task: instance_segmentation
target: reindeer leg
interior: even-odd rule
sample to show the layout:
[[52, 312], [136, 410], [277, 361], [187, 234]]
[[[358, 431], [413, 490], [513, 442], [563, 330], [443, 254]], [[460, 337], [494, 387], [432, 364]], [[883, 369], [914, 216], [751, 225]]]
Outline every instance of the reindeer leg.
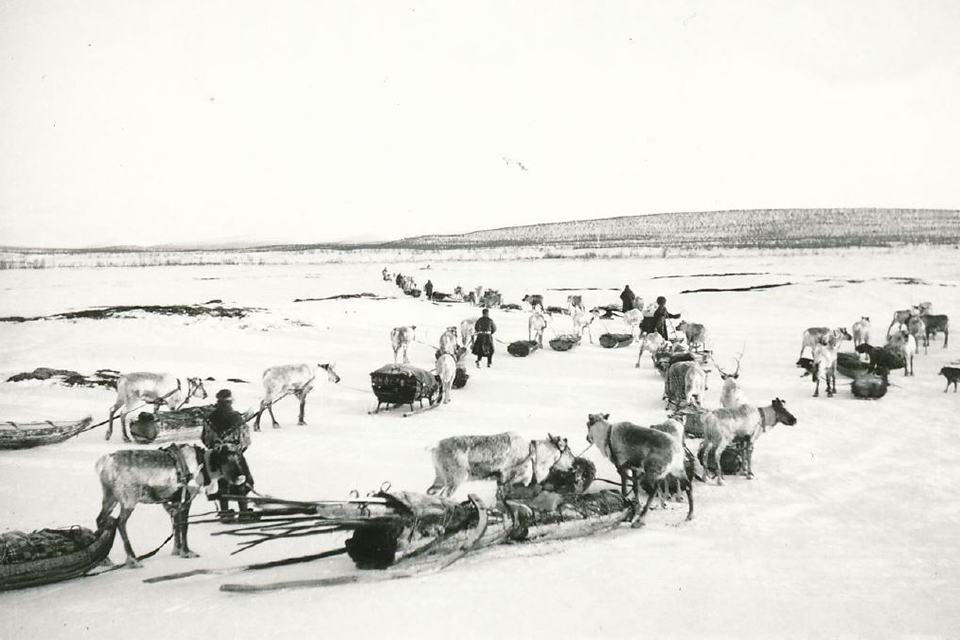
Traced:
[[128, 509], [125, 505], [121, 505], [121, 509], [119, 514], [117, 526], [122, 538], [127, 559], [125, 565], [130, 568], [141, 568], [142, 564], [138, 561], [130, 543], [126, 527], [126, 523], [132, 514], [133, 508]]
[[686, 486], [685, 490], [689, 506], [686, 521], [689, 521], [693, 519], [694, 505], [692, 486], [692, 482], [688, 478], [686, 481]]
[[113, 429], [113, 423], [116, 411], [125, 405], [119, 401], [110, 408], [109, 415], [109, 423], [106, 432], [105, 436], [105, 440], [110, 440], [112, 435]]
[[126, 413], [121, 413], [120, 418], [122, 437], [123, 441], [127, 443], [132, 442], [128, 431], [126, 419], [127, 415]]
[[176, 513], [179, 524], [181, 543], [181, 549], [180, 556], [183, 558], [195, 558], [200, 556], [188, 548], [187, 535], [189, 523], [189, 513], [193, 499], [187, 499], [180, 507]]
[[262, 400], [260, 404], [260, 408], [256, 415], [254, 426], [254, 431], [259, 432], [260, 430], [260, 422], [263, 411], [266, 403]]
[[716, 466], [716, 470], [718, 482], [718, 486], [725, 485], [721, 463], [721, 457], [723, 452], [727, 446], [725, 443], [721, 442], [713, 451], [714, 458]]
[[276, 420], [272, 407], [273, 402], [267, 406], [272, 422], [272, 427], [276, 429], [276, 428], [280, 428], [280, 424]]
[[162, 505], [170, 518], [173, 537], [173, 548], [171, 556], [181, 556], [182, 540], [178, 517], [179, 505], [171, 502], [166, 502]]
[[305, 418], [305, 414], [306, 392], [301, 391], [298, 396], [300, 403], [298, 425], [306, 426]]
[[[634, 519], [632, 526], [634, 528], [642, 528], [645, 524], [643, 519], [647, 512], [656, 492], [654, 491], [648, 494], [647, 500], [641, 512]], [[636, 475], [635, 477], [635, 483], [638, 487], [640, 485], [636, 480]], [[639, 505], [638, 500], [636, 505]]]

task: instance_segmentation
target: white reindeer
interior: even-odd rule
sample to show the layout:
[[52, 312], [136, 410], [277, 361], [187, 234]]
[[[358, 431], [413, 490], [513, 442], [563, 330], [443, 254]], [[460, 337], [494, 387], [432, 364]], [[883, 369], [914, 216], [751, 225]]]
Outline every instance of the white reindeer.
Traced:
[[639, 368], [642, 357], [645, 351], [650, 353], [652, 362], [656, 365], [655, 356], [659, 349], [663, 347], [665, 341], [659, 333], [655, 332], [645, 334], [641, 339], [641, 344], [636, 366], [634, 367]]
[[449, 354], [454, 355], [458, 346], [457, 327], [452, 326], [447, 328], [445, 332], [440, 336], [439, 345], [439, 351]]
[[863, 316], [860, 320], [854, 323], [851, 328], [851, 332], [853, 337], [854, 347], [856, 347], [864, 343], [869, 343], [871, 328], [870, 318]]
[[445, 405], [451, 401], [451, 393], [452, 385], [456, 375], [457, 364], [454, 355], [444, 352], [439, 357], [436, 362], [436, 373], [441, 385], [442, 401]]
[[195, 377], [186, 378], [187, 388], [186, 397], [182, 394], [183, 386], [180, 379], [168, 373], [133, 372], [120, 376], [117, 385], [117, 399], [109, 412], [109, 424], [104, 438], [108, 440], [112, 437], [114, 415], [119, 410], [123, 441], [130, 442], [126, 420], [126, 415], [144, 404], [154, 404], [154, 414], [159, 411], [160, 405], [165, 404], [171, 409], [178, 409], [194, 397], [201, 399], [207, 398], [207, 393], [200, 379]]
[[545, 316], [541, 313], [532, 313], [528, 321], [528, 337], [529, 341], [537, 341], [538, 347], [543, 348], [543, 333], [547, 326], [547, 321]]
[[578, 312], [573, 317], [573, 334], [583, 337], [581, 336], [585, 330], [588, 334], [590, 343], [593, 344], [591, 325], [600, 317], [600, 313], [597, 311], [592, 311], [588, 312]]
[[908, 331], [903, 331], [901, 334], [900, 348], [904, 361], [904, 376], [914, 376], [914, 366], [913, 364], [914, 357], [918, 350], [917, 341], [914, 335]]
[[460, 331], [463, 347], [469, 350], [472, 348], [476, 335], [475, 325], [478, 319], [477, 317], [471, 317], [461, 321], [460, 326]]
[[397, 364], [398, 354], [402, 348], [403, 353], [403, 364], [409, 363], [408, 352], [408, 347], [416, 339], [415, 335], [416, 325], [397, 327], [393, 328], [390, 335], [394, 356], [394, 363]]
[[307, 364], [291, 364], [274, 366], [265, 370], [263, 376], [264, 397], [261, 401], [254, 427], [254, 431], [260, 431], [260, 419], [265, 408], [269, 411], [273, 428], [280, 428], [272, 409], [272, 405], [289, 394], [295, 395], [300, 401], [298, 425], [305, 425], [305, 404], [307, 394], [312, 391], [314, 382], [322, 370], [325, 375], [322, 379], [335, 383], [340, 383], [340, 378], [335, 369], [335, 364], [319, 364], [314, 368]]

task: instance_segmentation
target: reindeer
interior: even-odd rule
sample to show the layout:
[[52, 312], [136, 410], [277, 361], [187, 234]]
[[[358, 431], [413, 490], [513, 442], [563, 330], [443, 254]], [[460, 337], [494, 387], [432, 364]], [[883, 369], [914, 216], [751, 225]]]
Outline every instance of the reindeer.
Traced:
[[913, 334], [905, 330], [901, 332], [900, 348], [900, 352], [903, 358], [904, 364], [904, 376], [914, 376], [914, 369], [913, 365], [914, 357], [918, 350], [917, 341]]
[[200, 378], [192, 377], [186, 379], [187, 392], [185, 398], [182, 393], [183, 386], [180, 379], [168, 373], [133, 372], [119, 376], [117, 384], [117, 400], [109, 411], [109, 423], [105, 436], [105, 440], [111, 440], [114, 416], [119, 408], [124, 410], [119, 413], [124, 442], [130, 442], [126, 419], [127, 414], [144, 404], [154, 404], [154, 414], [159, 411], [160, 405], [165, 404], [171, 409], [178, 409], [187, 403], [192, 398], [206, 399], [208, 395]]
[[291, 364], [274, 366], [265, 370], [262, 380], [265, 393], [256, 416], [254, 431], [260, 431], [260, 419], [265, 408], [269, 411], [273, 428], [280, 428], [272, 409], [273, 404], [289, 394], [296, 396], [300, 401], [298, 425], [305, 425], [305, 410], [306, 396], [313, 388], [313, 384], [321, 370], [326, 374], [325, 379], [333, 383], [340, 383], [340, 378], [335, 369], [335, 365], [330, 363], [319, 364], [314, 368], [307, 364]]
[[856, 347], [864, 343], [869, 343], [871, 326], [869, 317], [862, 316], [860, 320], [856, 322], [852, 325], [852, 336], [854, 347]]
[[[435, 369], [437, 377], [440, 383], [442, 401], [445, 405], [451, 401], [451, 391], [454, 380], [456, 376], [457, 366], [457, 361], [454, 354], [447, 352], [441, 352], [437, 359]], [[457, 348], [462, 349], [462, 347]]]
[[[913, 338], [917, 346], [924, 343], [924, 339], [927, 333], [926, 324], [923, 316], [911, 316], [906, 324], [906, 330]], [[925, 355], [928, 352], [926, 348], [929, 345], [925, 344]]]
[[656, 367], [656, 353], [664, 346], [665, 341], [659, 333], [646, 333], [641, 339], [641, 344], [639, 353], [635, 368], [639, 368], [643, 353], [646, 351], [650, 353], [652, 362]]
[[822, 341], [825, 336], [832, 336], [836, 340], [838, 345], [844, 340], [852, 340], [852, 336], [845, 328], [841, 327], [832, 330], [827, 327], [811, 327], [804, 332], [800, 356], [802, 359], [804, 350], [808, 349], [812, 352], [815, 346]]
[[704, 325], [696, 323], [688, 323], [685, 319], [675, 326], [676, 331], [682, 333], [686, 336], [687, 342], [691, 351], [702, 351], [706, 349], [707, 331]]
[[710, 468], [708, 457], [712, 452], [717, 472], [717, 485], [724, 485], [722, 468], [720, 462], [724, 450], [732, 443], [741, 439], [746, 441], [746, 453], [744, 457], [744, 467], [748, 478], [755, 478], [752, 469], [752, 455], [755, 441], [769, 428], [780, 422], [787, 425], [796, 425], [797, 419], [786, 409], [784, 400], [775, 397], [770, 406], [764, 407], [743, 404], [733, 409], [718, 409], [702, 412], [700, 417], [703, 425], [704, 433], [698, 456], [701, 460], [705, 469]]
[[544, 331], [547, 326], [547, 319], [543, 314], [536, 312], [530, 315], [528, 322], [528, 339], [531, 341], [536, 341], [539, 347], [543, 349], [543, 335]]
[[415, 334], [416, 326], [412, 325], [410, 326], [404, 326], [392, 328], [390, 336], [394, 355], [394, 363], [397, 364], [398, 354], [402, 348], [403, 353], [403, 364], [409, 364], [408, 351], [409, 345], [416, 340]]
[[431, 449], [436, 475], [434, 482], [427, 490], [428, 495], [438, 494], [442, 497], [450, 497], [464, 481], [493, 478], [497, 481], [499, 493], [503, 487], [518, 484], [526, 486], [545, 480], [553, 469], [563, 471], [571, 469], [575, 459], [569, 448], [567, 440], [549, 435], [547, 440], [528, 441], [514, 431], [493, 435], [469, 436], [455, 436], [442, 439]]
[[116, 506], [121, 505], [117, 523], [124, 545], [127, 567], [136, 568], [142, 566], [132, 548], [126, 528], [126, 524], [138, 503], [161, 504], [170, 516], [174, 542], [173, 554], [185, 558], [198, 557], [188, 546], [187, 539], [188, 519], [191, 502], [201, 488], [215, 486], [221, 477], [231, 484], [242, 485], [247, 479], [242, 475], [245, 465], [239, 452], [227, 448], [205, 449], [197, 445], [175, 444], [160, 450], [122, 450], [100, 457], [95, 466], [103, 491], [102, 508], [97, 520], [98, 526], [104, 526]]
[[568, 313], [572, 316], [577, 312], [585, 312], [586, 310], [583, 301], [582, 295], [569, 295], [567, 298]]
[[596, 311], [592, 311], [588, 312], [580, 312], [573, 316], [573, 332], [574, 334], [582, 337], [582, 334], [585, 330], [588, 334], [589, 340], [592, 345], [593, 342], [591, 326], [600, 316], [600, 313]]
[[949, 332], [949, 317], [944, 314], [932, 315], [928, 313], [920, 315], [925, 323], [924, 344], [926, 349], [929, 345], [930, 337], [935, 335], [938, 331], [944, 333], [944, 339], [943, 348], [948, 348]]
[[[613, 463], [621, 479], [621, 495], [627, 497], [627, 475], [632, 472], [635, 512], [632, 522], [633, 527], [642, 527], [644, 518], [661, 482], [670, 479], [677, 481], [686, 493], [688, 501], [687, 521], [692, 520], [694, 507], [691, 481], [686, 471], [684, 448], [680, 439], [656, 429], [641, 426], [628, 422], [609, 423], [609, 414], [589, 414], [587, 422], [587, 441], [592, 445], [596, 445], [604, 456]], [[643, 509], [639, 511], [639, 491], [642, 486], [648, 497]]]
[[667, 400], [667, 410], [672, 406], [677, 409], [683, 406], [695, 405], [700, 407], [707, 383], [707, 373], [698, 362], [688, 360], [672, 363], [666, 373], [663, 399]]
[[815, 383], [815, 391], [812, 397], [818, 397], [821, 377], [825, 380], [827, 397], [832, 397], [836, 392], [836, 373], [837, 357], [840, 342], [835, 335], [829, 334], [824, 337], [812, 349], [813, 368], [812, 377]]
[[522, 298], [522, 302], [529, 303], [532, 310], [537, 310], [538, 306], [541, 313], [544, 311], [543, 298], [542, 294], [527, 294]]
[[471, 317], [461, 321], [460, 326], [460, 334], [462, 338], [463, 347], [469, 350], [472, 348], [476, 335], [475, 325], [478, 319], [477, 317]]
[[439, 345], [439, 351], [453, 355], [458, 345], [457, 328], [455, 325], [447, 328], [445, 332], [440, 336]]
[[720, 403], [722, 408], [732, 409], [744, 403], [741, 387], [739, 383], [739, 372], [743, 351], [736, 358], [736, 370], [731, 374], [724, 372], [714, 360], [714, 362], [724, 383], [721, 394]]
[[887, 330], [887, 335], [890, 336], [890, 330], [896, 325], [903, 325], [907, 324], [910, 318], [914, 316], [927, 315], [932, 308], [932, 303], [925, 302], [913, 306], [908, 309], [895, 311], [892, 319], [890, 325]]

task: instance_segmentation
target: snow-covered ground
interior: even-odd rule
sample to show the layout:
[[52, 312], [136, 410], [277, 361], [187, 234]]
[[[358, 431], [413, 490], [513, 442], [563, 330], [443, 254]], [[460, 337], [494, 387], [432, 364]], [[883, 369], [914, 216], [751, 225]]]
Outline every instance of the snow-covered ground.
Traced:
[[[882, 401], [855, 401], [841, 376], [837, 398], [812, 398], [812, 383], [795, 368], [802, 331], [811, 325], [848, 326], [867, 315], [881, 335], [895, 310], [928, 299], [936, 312], [960, 316], [960, 250], [908, 249], [664, 260], [459, 262], [424, 264], [118, 268], [0, 272], [0, 316], [31, 316], [104, 305], [200, 303], [213, 299], [264, 309], [241, 321], [141, 316], [129, 319], [0, 323], [0, 378], [41, 366], [75, 369], [153, 370], [215, 378], [207, 390], [231, 387], [241, 410], [258, 402], [260, 372], [271, 364], [336, 361], [342, 384], [321, 386], [308, 398], [306, 427], [295, 426], [297, 401], [286, 399], [275, 408], [283, 429], [257, 432], [249, 456], [260, 492], [291, 499], [342, 499], [352, 488], [364, 493], [388, 481], [396, 488], [424, 490], [434, 477], [427, 447], [446, 435], [517, 431], [531, 439], [550, 433], [568, 436], [575, 453], [585, 448], [586, 414], [601, 411], [642, 424], [662, 421], [662, 380], [647, 360], [636, 370], [636, 348], [611, 350], [588, 344], [566, 353], [543, 350], [523, 359], [510, 357], [501, 343], [492, 369], [470, 369], [470, 383], [445, 407], [406, 419], [395, 413], [367, 415], [375, 404], [368, 373], [392, 360], [388, 333], [393, 326], [417, 324], [419, 340], [436, 345], [441, 330], [477, 313], [475, 308], [413, 300], [380, 278], [380, 266], [433, 281], [439, 292], [481, 284], [502, 290], [506, 302], [518, 302], [525, 293], [544, 293], [548, 305], [564, 306], [567, 293], [582, 293], [588, 305], [616, 303], [624, 283], [648, 300], [665, 294], [670, 309], [709, 327], [717, 360], [726, 368], [745, 345], [741, 379], [749, 400], [763, 405], [779, 395], [800, 421], [793, 428], [779, 425], [760, 438], [754, 458], [758, 479], [729, 478], [727, 486], [696, 484], [696, 519], [684, 524], [685, 504], [650, 512], [646, 528], [557, 543], [499, 548], [466, 558], [440, 574], [397, 582], [247, 595], [221, 593], [223, 582], [271, 582], [354, 572], [347, 557], [275, 570], [145, 585], [143, 578], [195, 568], [229, 566], [310, 553], [336, 545], [324, 536], [268, 545], [231, 557], [236, 538], [210, 536], [216, 525], [191, 527], [191, 542], [201, 558], [187, 561], [161, 552], [141, 568], [0, 595], [0, 638], [213, 637], [486, 637], [956, 637], [960, 628], [960, 503], [955, 497], [960, 478], [960, 394], [944, 393], [939, 367], [960, 357], [960, 345], [942, 349], [942, 336], [916, 362], [916, 377], [893, 373], [894, 387]], [[79, 524], [93, 528], [101, 497], [93, 466], [99, 456], [124, 446], [117, 433], [106, 443], [102, 427], [64, 443], [26, 451], [0, 451], [0, 532]], [[68, 388], [48, 383], [0, 383], [0, 420], [70, 419], [89, 414], [104, 419], [113, 391]], [[134, 548], [143, 554], [169, 535], [168, 516], [157, 506], [139, 506], [129, 525]], [[527, 313], [494, 311], [500, 340], [526, 339]], [[681, 289], [795, 282], [765, 291], [680, 294]], [[387, 298], [293, 303], [294, 299], [360, 292], [382, 294]], [[419, 343], [410, 348], [413, 363], [430, 369], [434, 349]], [[458, 492], [492, 496], [491, 483], [471, 483]], [[615, 478], [613, 467], [591, 448], [601, 477]], [[705, 404], [717, 407], [720, 383], [713, 374]], [[565, 332], [570, 318], [556, 315], [550, 329]], [[745, 272], [748, 276], [692, 277], [696, 274]], [[618, 320], [594, 332], [625, 330]], [[207, 511], [212, 504], [200, 498], [193, 512]], [[123, 560], [119, 541], [111, 558]]]

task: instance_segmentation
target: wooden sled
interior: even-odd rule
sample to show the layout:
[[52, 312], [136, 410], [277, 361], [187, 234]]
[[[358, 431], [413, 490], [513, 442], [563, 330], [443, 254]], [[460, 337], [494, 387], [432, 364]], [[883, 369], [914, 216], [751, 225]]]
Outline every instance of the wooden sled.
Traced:
[[0, 424], [0, 449], [22, 449], [58, 443], [73, 437], [86, 430], [92, 422], [92, 417], [88, 416], [80, 420], [59, 422], [48, 421], [40, 422], [19, 422], [8, 421]]
[[[0, 591], [27, 588], [57, 582], [82, 576], [89, 571], [106, 560], [113, 545], [116, 529], [116, 519], [109, 518], [104, 527], [94, 534], [78, 527], [69, 529], [53, 530], [46, 530], [30, 535], [45, 534], [55, 534], [69, 538], [79, 538], [79, 534], [84, 534], [84, 540], [92, 536], [92, 542], [74, 551], [46, 558], [30, 559], [12, 563], [4, 563], [5, 558], [0, 558]], [[10, 561], [9, 553], [5, 559]]]
[[413, 402], [419, 402], [420, 410], [424, 410], [423, 401], [427, 400], [429, 404], [427, 409], [435, 406], [440, 390], [440, 385], [437, 377], [428, 371], [409, 365], [396, 365], [388, 364], [370, 374], [372, 387], [378, 401], [377, 408], [371, 413], [379, 413], [382, 407], [390, 408], [392, 406], [409, 405], [410, 409], [408, 415], [414, 412]]

